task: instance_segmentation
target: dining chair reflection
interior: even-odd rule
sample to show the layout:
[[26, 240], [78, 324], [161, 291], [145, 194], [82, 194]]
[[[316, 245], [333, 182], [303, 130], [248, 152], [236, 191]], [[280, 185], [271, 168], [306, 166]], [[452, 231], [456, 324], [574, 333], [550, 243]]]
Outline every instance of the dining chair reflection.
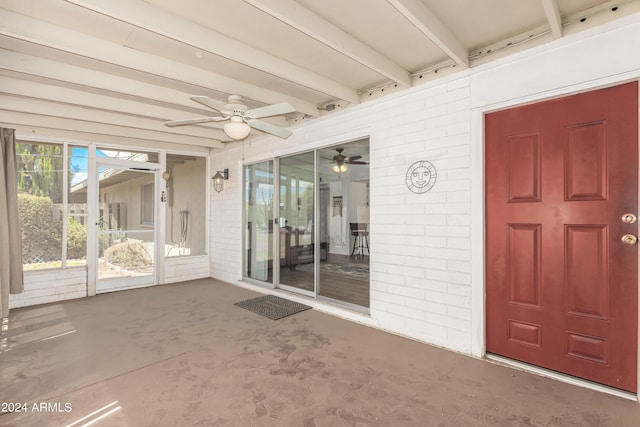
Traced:
[[365, 256], [365, 247], [369, 255], [368, 228], [368, 223], [350, 223], [351, 236], [354, 236], [354, 241], [352, 249], [351, 256], [358, 255]]

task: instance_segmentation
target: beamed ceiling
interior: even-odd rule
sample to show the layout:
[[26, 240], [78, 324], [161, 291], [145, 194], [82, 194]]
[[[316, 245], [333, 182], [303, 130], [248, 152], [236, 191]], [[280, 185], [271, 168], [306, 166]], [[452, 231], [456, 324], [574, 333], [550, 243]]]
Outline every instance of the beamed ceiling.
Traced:
[[[288, 127], [326, 115], [502, 57], [640, 11], [640, 0], [180, 0], [0, 0], [0, 126], [16, 128], [19, 132], [97, 142], [162, 147], [171, 144], [204, 147], [220, 147], [223, 134], [220, 123], [167, 128], [164, 121], [216, 115], [188, 97], [202, 94], [223, 101], [231, 94], [240, 94], [251, 108], [282, 102], [293, 104], [297, 112], [268, 121]], [[249, 138], [257, 138], [261, 133], [255, 130]]]

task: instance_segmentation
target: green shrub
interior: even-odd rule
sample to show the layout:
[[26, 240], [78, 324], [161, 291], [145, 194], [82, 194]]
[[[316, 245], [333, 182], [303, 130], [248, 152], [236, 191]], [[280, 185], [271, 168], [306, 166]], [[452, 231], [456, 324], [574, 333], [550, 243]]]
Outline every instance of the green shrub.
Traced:
[[[24, 264], [46, 263], [54, 261], [60, 261], [62, 257], [62, 222], [59, 216], [55, 211], [53, 203], [50, 198], [23, 193], [18, 194], [19, 215], [21, 226], [23, 250], [23, 260]], [[87, 234], [86, 227], [69, 216], [67, 235], [67, 259], [83, 259], [86, 255], [86, 242]]]
[[25, 263], [45, 262], [61, 260], [61, 251], [62, 225], [61, 221], [55, 218], [53, 202], [47, 197], [36, 196], [24, 193], [18, 193], [19, 214], [21, 225], [23, 249], [23, 259]]
[[83, 259], [86, 255], [86, 247], [87, 231], [85, 226], [77, 221], [72, 217], [68, 217], [67, 242], [67, 259]]

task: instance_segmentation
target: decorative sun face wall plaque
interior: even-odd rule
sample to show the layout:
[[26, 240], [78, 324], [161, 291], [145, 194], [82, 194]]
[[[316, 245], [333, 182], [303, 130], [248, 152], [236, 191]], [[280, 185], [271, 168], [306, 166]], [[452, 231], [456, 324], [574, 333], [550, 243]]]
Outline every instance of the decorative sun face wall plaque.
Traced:
[[417, 161], [408, 168], [406, 175], [406, 185], [411, 191], [417, 194], [425, 193], [433, 187], [436, 181], [437, 173], [435, 166], [428, 161]]

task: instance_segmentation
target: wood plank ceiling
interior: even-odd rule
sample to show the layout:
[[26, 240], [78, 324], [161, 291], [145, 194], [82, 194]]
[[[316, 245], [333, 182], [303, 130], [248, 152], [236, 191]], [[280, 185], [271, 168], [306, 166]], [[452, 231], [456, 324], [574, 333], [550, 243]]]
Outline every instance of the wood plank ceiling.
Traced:
[[[240, 94], [251, 108], [286, 101], [293, 105], [297, 112], [269, 121], [288, 127], [416, 85], [640, 11], [640, 0], [347, 0], [0, 0], [0, 126], [12, 127], [21, 132], [99, 142], [161, 147], [171, 144], [200, 147], [221, 147], [222, 123], [167, 128], [164, 121], [216, 115], [188, 98], [192, 95], [204, 95], [224, 101], [231, 94]], [[250, 139], [261, 135], [255, 130]]]

